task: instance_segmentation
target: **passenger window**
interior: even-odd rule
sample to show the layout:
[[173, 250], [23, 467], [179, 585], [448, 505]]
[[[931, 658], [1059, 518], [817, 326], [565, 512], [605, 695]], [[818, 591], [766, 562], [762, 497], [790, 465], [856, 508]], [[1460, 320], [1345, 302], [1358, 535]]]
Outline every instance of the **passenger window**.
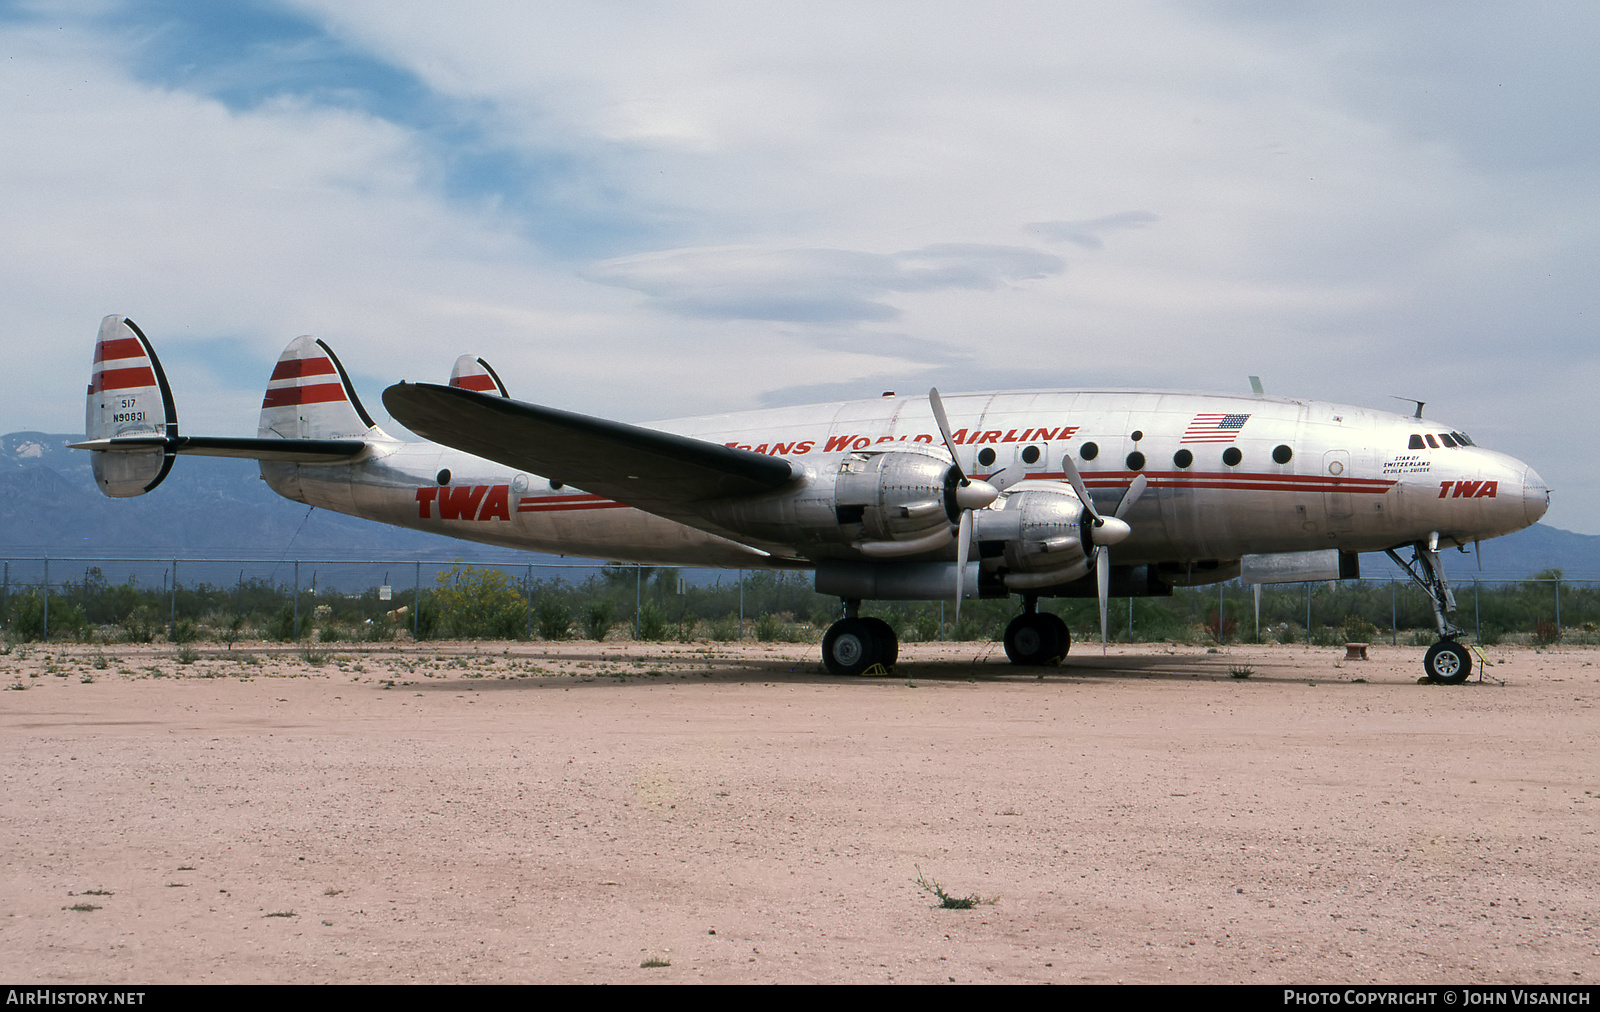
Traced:
[[1083, 460], [1088, 461], [1094, 460], [1098, 454], [1098, 447], [1096, 443], [1092, 442], [1088, 442], [1083, 445], [1080, 450], [1080, 455]]
[[1292, 449], [1286, 444], [1281, 444], [1273, 450], [1272, 457], [1275, 462], [1279, 464], [1286, 464], [1292, 459], [1293, 453]]
[[1040, 458], [1040, 451], [1038, 447], [1030, 445], [1023, 449], [1020, 455], [1023, 462], [1030, 465], [1036, 463]]
[[1144, 468], [1146, 461], [1145, 457], [1140, 451], [1134, 451], [1127, 456], [1126, 460], [1126, 464], [1129, 470], [1138, 471]]
[[1239, 464], [1242, 459], [1242, 452], [1236, 447], [1229, 447], [1223, 452], [1222, 457], [1224, 464], [1231, 467]]
[[994, 449], [986, 447], [978, 453], [977, 460], [980, 465], [986, 467], [992, 465], [997, 457]]
[[1417, 434], [1411, 434], [1409, 440], [1408, 449], [1417, 450], [1426, 448], [1421, 435]]
[[1189, 449], [1180, 449], [1174, 454], [1173, 461], [1178, 468], [1186, 468], [1190, 467], [1193, 461], [1193, 455]]

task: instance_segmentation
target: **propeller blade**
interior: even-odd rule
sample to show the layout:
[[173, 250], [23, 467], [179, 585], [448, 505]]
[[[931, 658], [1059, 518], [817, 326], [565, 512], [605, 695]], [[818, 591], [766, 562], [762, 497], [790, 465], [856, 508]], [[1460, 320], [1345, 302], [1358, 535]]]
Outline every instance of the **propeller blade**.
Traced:
[[1109, 592], [1109, 570], [1108, 551], [1104, 546], [1096, 549], [1095, 567], [1099, 607], [1100, 629], [1102, 636], [1102, 654], [1107, 653], [1107, 615]]
[[1133, 481], [1116, 508], [1113, 515], [1120, 520], [1144, 492], [1148, 483], [1146, 476], [1141, 473]]
[[1098, 527], [1102, 519], [1091, 500], [1086, 486], [1069, 453], [1063, 456], [1062, 461], [1063, 470], [1086, 511]]
[[936, 388], [930, 388], [929, 399], [931, 407], [945, 445], [960, 476], [963, 484], [967, 482], [967, 477], [959, 462], [959, 457], [956, 444], [953, 439], [947, 416], [942, 404], [942, 400]]
[[957, 559], [955, 596], [955, 621], [959, 623], [961, 605], [964, 589], [964, 574], [967, 563], [969, 546], [973, 522], [973, 514], [971, 510], [962, 510], [958, 531]]

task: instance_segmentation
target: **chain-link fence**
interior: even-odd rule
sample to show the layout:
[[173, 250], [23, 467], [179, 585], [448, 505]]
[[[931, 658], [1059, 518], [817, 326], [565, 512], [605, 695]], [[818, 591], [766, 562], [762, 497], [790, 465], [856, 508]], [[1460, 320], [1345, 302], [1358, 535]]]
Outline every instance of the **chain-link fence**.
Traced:
[[[840, 613], [839, 600], [813, 592], [810, 572], [732, 571], [573, 563], [469, 564], [433, 561], [16, 558], [0, 561], [0, 620], [8, 640], [172, 641], [257, 639], [342, 641], [449, 638], [815, 640]], [[1333, 643], [1355, 641], [1426, 644], [1437, 638], [1428, 596], [1403, 576], [1388, 579], [1246, 587], [1234, 582], [1176, 591], [1172, 596], [1112, 600], [1108, 634], [1120, 641]], [[1600, 642], [1600, 581], [1569, 579], [1553, 571], [1520, 581], [1456, 580], [1456, 622], [1479, 642]], [[887, 619], [904, 641], [996, 639], [1018, 609], [1014, 599], [963, 602], [959, 625], [951, 602], [867, 602], [863, 610]], [[1082, 637], [1098, 632], [1098, 604], [1092, 599], [1042, 600]]]

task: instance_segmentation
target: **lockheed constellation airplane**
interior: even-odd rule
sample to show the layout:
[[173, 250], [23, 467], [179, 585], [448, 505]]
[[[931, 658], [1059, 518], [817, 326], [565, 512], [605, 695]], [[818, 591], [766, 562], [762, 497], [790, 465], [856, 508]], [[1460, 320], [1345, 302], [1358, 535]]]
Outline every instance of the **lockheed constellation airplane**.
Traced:
[[1446, 684], [1465, 681], [1472, 669], [1439, 553], [1535, 524], [1548, 508], [1549, 489], [1533, 468], [1436, 423], [1408, 416], [1316, 401], [1171, 392], [1039, 390], [882, 398], [721, 414], [634, 425], [516, 401], [484, 360], [461, 356], [447, 385], [400, 382], [382, 395], [391, 415], [429, 442], [402, 441], [377, 428], [329, 345], [307, 335], [291, 342], [270, 374], [256, 438], [181, 436], [168, 380], [149, 341], [133, 322], [115, 314], [102, 321], [87, 396], [85, 442], [98, 486], [108, 497], [136, 496], [157, 488], [180, 454], [257, 459], [266, 482], [288, 499], [373, 520], [516, 548], [648, 564], [814, 570], [816, 591], [842, 599], [842, 615], [823, 636], [823, 664], [837, 675], [892, 668], [899, 646], [887, 622], [858, 614], [863, 601], [1020, 597], [1022, 609], [1003, 635], [1006, 654], [1017, 665], [1059, 664], [1071, 642], [1064, 622], [1037, 607], [1040, 597], [1098, 596], [1103, 640], [1108, 596], [1144, 596], [1241, 577], [1250, 584], [1358, 577], [1358, 553], [1384, 551], [1430, 596], [1440, 639], [1425, 655], [1427, 677]]

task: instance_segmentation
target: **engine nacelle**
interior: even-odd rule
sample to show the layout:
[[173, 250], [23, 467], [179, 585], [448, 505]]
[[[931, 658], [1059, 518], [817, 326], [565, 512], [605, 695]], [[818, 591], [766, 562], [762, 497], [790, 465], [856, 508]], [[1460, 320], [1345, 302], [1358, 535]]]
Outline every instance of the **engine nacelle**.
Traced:
[[1087, 569], [1092, 548], [1092, 528], [1085, 525], [1084, 506], [1068, 484], [1056, 482], [1032, 481], [1016, 485], [1004, 496], [1002, 508], [977, 511], [975, 528], [979, 542], [1002, 542], [1005, 567], [1013, 573], [1060, 575], [1061, 583], [1074, 579]]
[[840, 455], [835, 462], [811, 461], [800, 489], [702, 505], [703, 515], [727, 527], [757, 538], [792, 541], [798, 527], [800, 548], [815, 557], [862, 555], [875, 558], [898, 557], [927, 553], [954, 546], [953, 525], [959, 518], [954, 499], [960, 475], [947, 459], [929, 454], [900, 450], [883, 452], [853, 452]]

